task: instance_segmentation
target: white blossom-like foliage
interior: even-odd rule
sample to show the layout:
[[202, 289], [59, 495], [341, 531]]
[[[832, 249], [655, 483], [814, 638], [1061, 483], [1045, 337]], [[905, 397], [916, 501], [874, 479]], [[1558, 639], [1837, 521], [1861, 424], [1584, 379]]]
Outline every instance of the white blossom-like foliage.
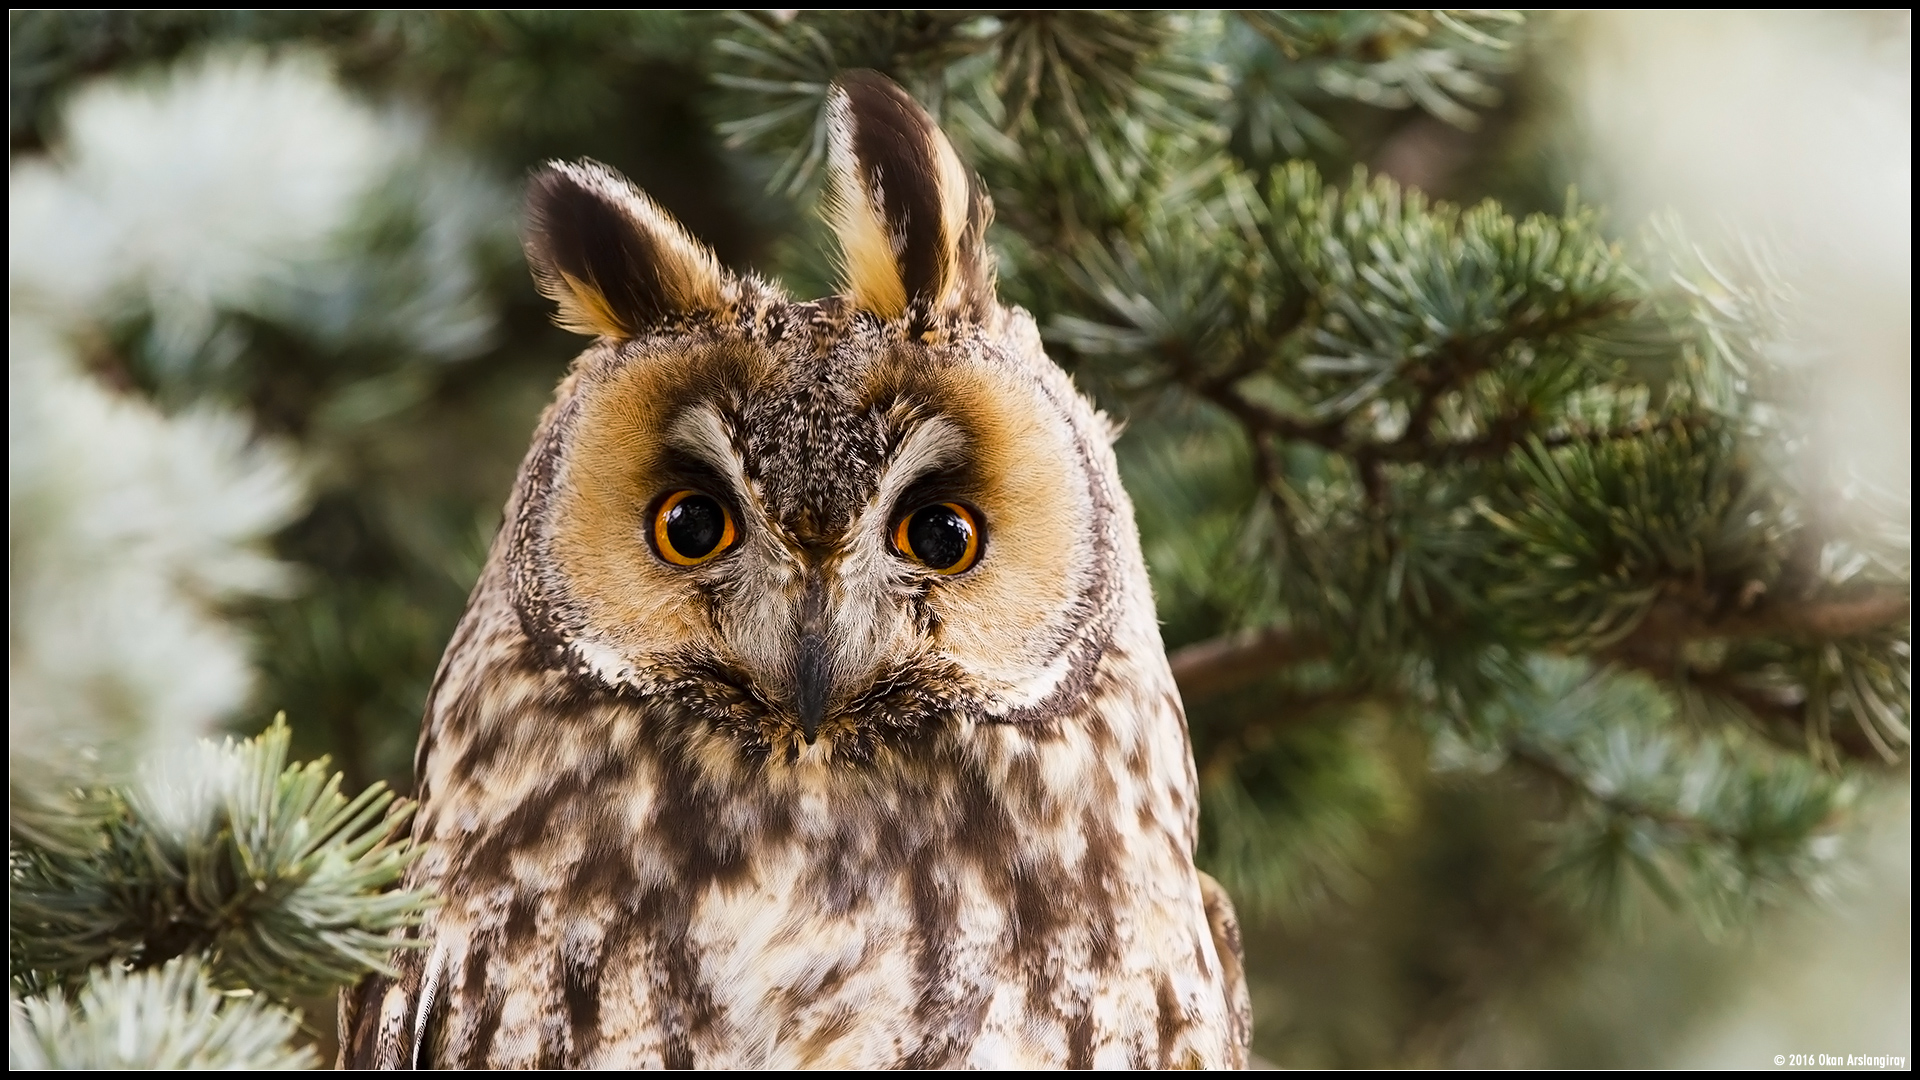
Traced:
[[64, 134], [55, 157], [21, 163], [12, 170], [10, 266], [16, 303], [23, 292], [73, 319], [90, 320], [112, 309], [143, 302], [155, 313], [162, 335], [189, 349], [205, 338], [220, 307], [248, 307], [306, 263], [317, 259], [375, 182], [387, 175], [402, 147], [374, 111], [343, 93], [318, 57], [297, 53], [275, 57], [249, 52], [217, 53], [152, 77], [95, 82], [79, 90], [65, 113]]
[[422, 118], [372, 106], [343, 90], [318, 53], [213, 51], [154, 73], [91, 82], [73, 94], [51, 155], [17, 161], [10, 176], [11, 755], [93, 747], [116, 770], [210, 730], [245, 704], [253, 686], [246, 641], [226, 615], [232, 601], [287, 591], [292, 576], [264, 551], [263, 540], [295, 518], [306, 502], [303, 468], [290, 445], [259, 438], [243, 413], [204, 404], [171, 414], [94, 376], [87, 361], [128, 318], [147, 317], [145, 352], [162, 382], [231, 349], [222, 320], [241, 311], [285, 326], [326, 348], [375, 341], [402, 362], [461, 359], [484, 345], [494, 320], [480, 287], [479, 251], [511, 230], [511, 197], [473, 166], [435, 151]]
[[[344, 289], [342, 238], [423, 141], [420, 127], [348, 96], [315, 55], [217, 52], [147, 76], [94, 82], [75, 93], [53, 155], [15, 163], [10, 198], [11, 758], [89, 747], [118, 769], [211, 729], [246, 703], [253, 682], [246, 641], [222, 608], [237, 599], [286, 591], [291, 574], [264, 551], [263, 540], [292, 520], [306, 503], [302, 469], [290, 446], [257, 437], [243, 413], [204, 405], [171, 415], [96, 378], [81, 359], [107, 339], [103, 328], [130, 314], [150, 314], [156, 357], [188, 357], [205, 348], [224, 311], [287, 309], [289, 298], [335, 295]], [[423, 225], [424, 281], [397, 300], [444, 351], [470, 346], [491, 327], [476, 308], [462, 238], [474, 235], [472, 201], [455, 200]], [[364, 322], [350, 305], [332, 316], [342, 325]]]
[[304, 489], [294, 457], [284, 446], [254, 441], [243, 416], [207, 409], [169, 418], [140, 398], [113, 392], [81, 371], [52, 326], [16, 313], [10, 333], [11, 746], [15, 756], [33, 748], [96, 747], [114, 767], [206, 731], [245, 702], [252, 683], [246, 643], [215, 607], [223, 601], [286, 588], [287, 569], [259, 550], [259, 542], [304, 506]]

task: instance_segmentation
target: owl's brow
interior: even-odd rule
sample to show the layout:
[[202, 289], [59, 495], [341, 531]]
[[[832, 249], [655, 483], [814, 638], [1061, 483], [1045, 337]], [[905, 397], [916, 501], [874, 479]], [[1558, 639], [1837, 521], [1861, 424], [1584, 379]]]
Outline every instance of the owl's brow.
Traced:
[[747, 470], [732, 428], [720, 411], [707, 404], [696, 404], [687, 409], [672, 423], [667, 432], [667, 446], [705, 465], [710, 471], [728, 483], [737, 502], [743, 507], [750, 505], [762, 510], [747, 480]]
[[917, 423], [900, 442], [898, 448], [882, 467], [873, 504], [883, 511], [889, 510], [905, 491], [919, 480], [937, 472], [952, 470], [964, 463], [967, 440], [961, 429], [948, 419], [936, 416]]

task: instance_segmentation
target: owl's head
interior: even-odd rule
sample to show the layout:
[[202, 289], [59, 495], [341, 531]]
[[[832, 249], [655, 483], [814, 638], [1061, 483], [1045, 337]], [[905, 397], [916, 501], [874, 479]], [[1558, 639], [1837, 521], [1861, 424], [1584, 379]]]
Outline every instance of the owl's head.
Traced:
[[727, 272], [708, 250], [622, 177], [595, 163], [550, 165], [531, 184], [527, 252], [542, 290], [559, 304], [561, 325], [593, 336], [542, 422], [510, 506], [504, 547], [520, 621], [543, 659], [596, 690], [652, 701], [683, 737], [722, 742], [769, 766], [862, 765], [941, 730], [1005, 723], [1047, 724], [1086, 689], [1140, 565], [1129, 509], [1116, 479], [1108, 426], [1046, 356], [1030, 316], [999, 304], [984, 235], [991, 204], [928, 115], [892, 82], [861, 72], [837, 81], [829, 99], [828, 216], [842, 246], [843, 293], [796, 303], [761, 281]]

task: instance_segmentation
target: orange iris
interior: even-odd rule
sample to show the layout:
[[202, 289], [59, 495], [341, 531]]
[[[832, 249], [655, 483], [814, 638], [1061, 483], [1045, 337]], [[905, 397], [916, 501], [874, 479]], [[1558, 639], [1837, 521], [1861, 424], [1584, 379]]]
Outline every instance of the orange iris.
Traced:
[[940, 574], [953, 576], [971, 568], [979, 559], [981, 544], [981, 529], [973, 511], [960, 503], [942, 502], [922, 507], [901, 518], [893, 530], [893, 545], [900, 554]]
[[653, 514], [652, 535], [656, 550], [667, 562], [680, 566], [700, 565], [722, 554], [733, 546], [738, 536], [734, 520], [724, 504], [706, 493], [690, 489], [675, 491], [660, 503]]

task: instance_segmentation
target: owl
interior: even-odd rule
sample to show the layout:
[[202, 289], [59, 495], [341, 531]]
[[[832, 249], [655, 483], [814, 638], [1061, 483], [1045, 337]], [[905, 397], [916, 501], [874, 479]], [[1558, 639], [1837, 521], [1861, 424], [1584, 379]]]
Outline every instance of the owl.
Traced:
[[646, 196], [603, 165], [552, 163], [531, 180], [526, 254], [562, 325], [591, 337], [540, 420], [489, 557], [432, 685], [417, 754], [415, 838], [427, 845], [408, 880], [441, 898], [393, 967], [341, 996], [342, 1065], [361, 1067], [1234, 1067], [1246, 1064], [1250, 1026], [1237, 926], [1226, 895], [1194, 865], [1197, 781], [1181, 703], [1165, 655], [1130, 506], [1110, 447], [1116, 431], [1048, 357], [1030, 315], [999, 303], [985, 234], [991, 204], [928, 114], [883, 76], [852, 72], [829, 91], [826, 213], [843, 253], [842, 293], [798, 303], [764, 281], [731, 272]]

